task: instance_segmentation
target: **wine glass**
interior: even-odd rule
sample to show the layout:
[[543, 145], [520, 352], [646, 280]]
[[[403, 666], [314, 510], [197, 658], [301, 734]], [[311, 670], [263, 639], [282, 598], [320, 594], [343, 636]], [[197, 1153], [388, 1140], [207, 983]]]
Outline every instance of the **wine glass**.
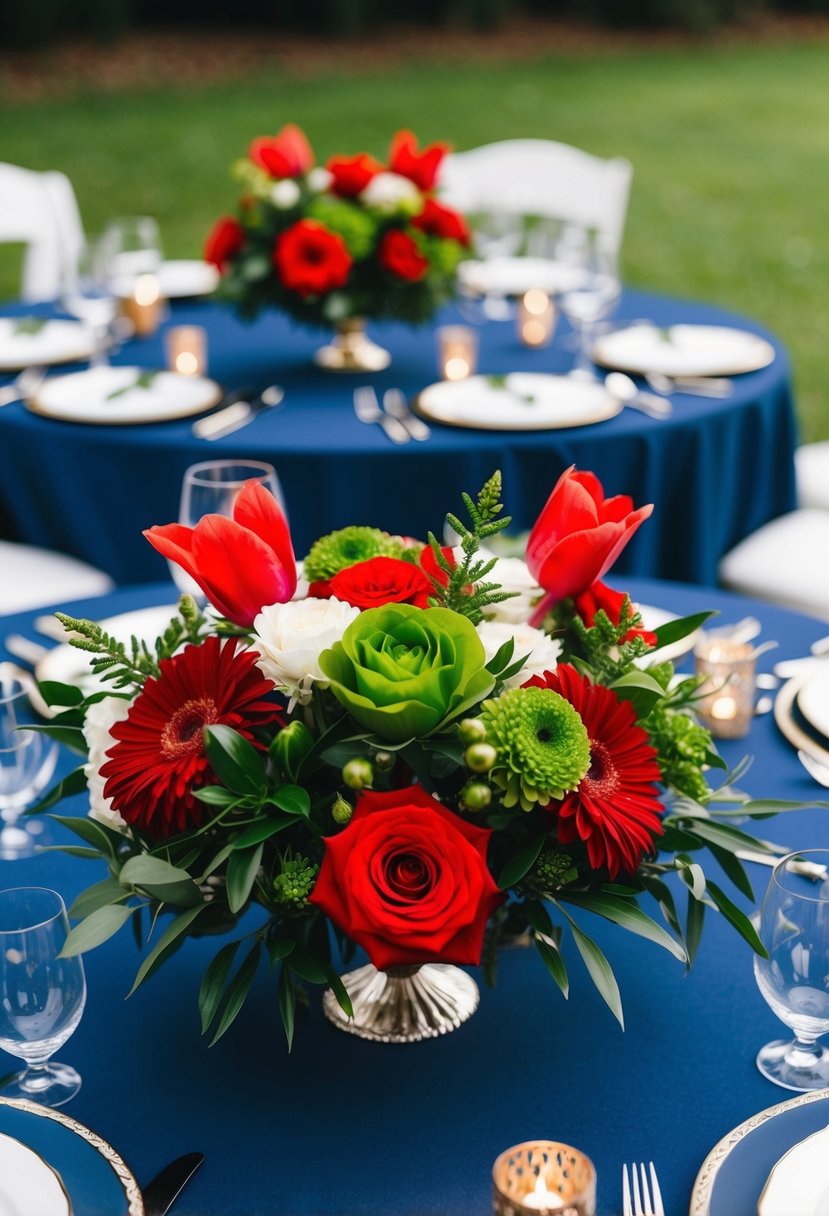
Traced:
[[50, 1061], [53, 1054], [64, 1044], [80, 1023], [87, 995], [81, 957], [60, 957], [70, 927], [65, 906], [60, 894], [47, 888], [24, 887], [0, 891], [0, 1048], [25, 1061], [26, 1066], [3, 1090], [3, 1097], [26, 1098], [51, 1107], [62, 1105], [78, 1093], [82, 1079], [74, 1067]]
[[769, 956], [767, 960], [756, 956], [754, 961], [755, 975], [761, 993], [774, 1012], [795, 1034], [794, 1040], [778, 1040], [767, 1044], [758, 1052], [757, 1065], [764, 1076], [778, 1085], [794, 1091], [807, 1091], [829, 1086], [829, 1049], [816, 1041], [829, 1030], [829, 878], [824, 878], [817, 886], [813, 879], [804, 876], [795, 863], [805, 861], [826, 867], [829, 862], [829, 849], [809, 849], [783, 858], [774, 868], [761, 911], [759, 934]]
[[0, 667], [0, 822], [0, 859], [11, 860], [31, 855], [37, 843], [32, 832], [20, 826], [19, 819], [26, 807], [34, 803], [52, 777], [56, 766], [59, 748], [57, 742], [40, 732], [26, 728], [35, 724], [37, 720], [22, 683]]
[[576, 360], [570, 374], [578, 379], [597, 380], [590, 356], [590, 346], [593, 327], [612, 312], [621, 294], [617, 252], [605, 235], [595, 230], [567, 224], [562, 230], [556, 251], [556, 259], [564, 269], [568, 280], [557, 296], [559, 307], [577, 334], [578, 344]]
[[114, 295], [121, 298], [129, 297], [134, 293], [136, 282], [142, 275], [158, 276], [162, 258], [162, 251], [159, 227], [155, 219], [145, 216], [120, 218], [110, 221], [104, 231], [102, 241], [105, 248]]
[[[246, 481], [256, 480], [271, 493], [287, 518], [281, 486], [274, 467], [267, 462], [224, 459], [198, 463], [185, 470], [182, 485], [178, 523], [193, 528], [204, 515], [216, 514], [232, 518], [234, 505], [239, 492]], [[204, 604], [205, 596], [193, 579], [177, 564], [169, 562], [172, 578], [180, 592], [193, 596], [197, 603]]]
[[86, 324], [93, 334], [95, 348], [91, 360], [92, 367], [108, 366], [108, 351], [111, 344], [112, 331], [116, 316], [116, 301], [112, 286], [108, 244], [101, 238], [88, 238], [80, 247], [75, 258], [64, 266], [61, 302], [66, 311]]

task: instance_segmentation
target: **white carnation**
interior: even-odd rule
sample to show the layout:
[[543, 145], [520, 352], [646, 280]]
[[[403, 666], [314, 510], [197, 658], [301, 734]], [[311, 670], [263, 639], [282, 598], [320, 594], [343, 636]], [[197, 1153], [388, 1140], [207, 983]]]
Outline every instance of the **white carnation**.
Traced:
[[119, 697], [107, 697], [89, 706], [82, 729], [89, 751], [88, 762], [83, 766], [89, 790], [90, 804], [89, 817], [113, 829], [124, 832], [128, 830], [128, 826], [117, 811], [112, 808], [111, 800], [104, 795], [105, 780], [100, 773], [100, 769], [107, 759], [106, 752], [116, 743], [110, 732], [113, 726], [127, 717], [131, 703]]
[[524, 560], [513, 557], [502, 557], [497, 559], [496, 564], [490, 574], [486, 576], [486, 581], [500, 584], [503, 590], [518, 593], [509, 600], [485, 608], [485, 615], [490, 620], [517, 624], [528, 621], [535, 606], [544, 594], [542, 589], [537, 585]]
[[381, 172], [372, 178], [361, 193], [361, 202], [385, 212], [394, 212], [402, 204], [415, 204], [420, 198], [420, 192], [415, 184], [407, 178], [391, 172]]
[[295, 703], [306, 704], [311, 700], [313, 682], [326, 679], [319, 666], [319, 655], [341, 638], [346, 628], [359, 614], [359, 609], [335, 598], [325, 599], [309, 599], [264, 607], [254, 622], [255, 637], [251, 648], [259, 654], [257, 664], [264, 675], [289, 694], [292, 708]]
[[540, 630], [526, 624], [495, 621], [484, 621], [476, 628], [485, 650], [487, 663], [493, 658], [501, 646], [512, 637], [514, 641], [513, 662], [527, 655], [527, 661], [519, 672], [505, 682], [507, 687], [518, 687], [531, 677], [555, 669], [562, 648], [560, 641], [552, 639]]
[[308, 172], [306, 180], [309, 188], [316, 192], [322, 193], [328, 190], [333, 180], [333, 176], [328, 170], [323, 167], [315, 167]]
[[278, 181], [271, 186], [269, 192], [269, 197], [274, 206], [280, 209], [288, 209], [296, 205], [300, 198], [301, 193], [299, 185], [293, 179], [287, 178]]

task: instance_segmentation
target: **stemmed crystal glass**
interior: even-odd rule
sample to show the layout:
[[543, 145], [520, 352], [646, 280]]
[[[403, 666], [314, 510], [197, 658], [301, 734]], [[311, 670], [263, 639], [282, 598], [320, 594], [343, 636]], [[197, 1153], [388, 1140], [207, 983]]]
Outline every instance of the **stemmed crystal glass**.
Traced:
[[102, 241], [105, 251], [114, 294], [119, 297], [129, 296], [134, 291], [136, 280], [143, 275], [158, 275], [162, 258], [162, 251], [159, 227], [155, 219], [145, 216], [120, 218], [110, 221], [104, 231]]
[[107, 366], [116, 314], [116, 302], [112, 281], [109, 245], [103, 238], [90, 238], [81, 246], [75, 259], [64, 266], [61, 302], [64, 309], [84, 323], [92, 332], [95, 347], [90, 363], [96, 367]]
[[21, 813], [36, 800], [50, 780], [55, 770], [59, 749], [57, 742], [40, 732], [27, 728], [37, 722], [23, 685], [0, 666], [0, 822], [0, 859], [12, 860], [33, 854], [36, 838], [19, 824]]
[[570, 374], [580, 379], [589, 380], [598, 379], [589, 356], [593, 330], [597, 323], [611, 314], [621, 294], [621, 283], [616, 249], [601, 232], [567, 224], [562, 230], [556, 249], [556, 260], [574, 272], [572, 282], [557, 295], [559, 307], [575, 331], [578, 339], [577, 357]]
[[[204, 515], [216, 514], [232, 518], [234, 505], [239, 492], [246, 481], [256, 480], [273, 495], [285, 515], [286, 513], [282, 489], [274, 467], [267, 462], [226, 460], [200, 462], [188, 468], [183, 476], [178, 523], [193, 528]], [[194, 581], [179, 565], [169, 562], [171, 575], [179, 591], [194, 597], [197, 603], [204, 604], [204, 594]]]
[[778, 1040], [767, 1044], [758, 1052], [757, 1065], [762, 1074], [778, 1085], [794, 1091], [807, 1091], [829, 1086], [829, 1048], [818, 1043], [818, 1037], [829, 1032], [829, 877], [817, 884], [792, 867], [793, 861], [805, 861], [826, 867], [829, 863], [829, 849], [809, 849], [783, 858], [774, 868], [760, 915], [759, 936], [769, 955], [768, 959], [754, 958], [755, 975], [761, 993], [774, 1012], [795, 1034], [794, 1040]]
[[2, 1089], [3, 1097], [26, 1098], [51, 1107], [62, 1105], [78, 1093], [82, 1078], [71, 1066], [50, 1061], [54, 1053], [64, 1044], [80, 1023], [87, 995], [81, 957], [60, 957], [69, 929], [66, 907], [59, 893], [45, 888], [25, 887], [0, 891], [0, 1048], [25, 1061], [27, 1067]]

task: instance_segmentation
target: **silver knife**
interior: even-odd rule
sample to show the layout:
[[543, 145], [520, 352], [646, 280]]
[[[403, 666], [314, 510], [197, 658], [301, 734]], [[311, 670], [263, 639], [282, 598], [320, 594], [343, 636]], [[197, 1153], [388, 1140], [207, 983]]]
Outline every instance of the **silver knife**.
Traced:
[[218, 439], [244, 426], [261, 412], [281, 403], [284, 397], [284, 390], [275, 385], [270, 387], [252, 401], [238, 400], [210, 415], [197, 421], [192, 428], [192, 432], [195, 437], [210, 440]]
[[145, 1216], [166, 1216], [175, 1201], [192, 1176], [205, 1160], [202, 1153], [191, 1153], [177, 1159], [167, 1166], [144, 1188], [142, 1192]]
[[411, 411], [404, 395], [400, 389], [390, 388], [384, 393], [383, 402], [386, 413], [400, 422], [405, 427], [412, 439], [419, 441], [427, 441], [431, 436], [431, 429]]

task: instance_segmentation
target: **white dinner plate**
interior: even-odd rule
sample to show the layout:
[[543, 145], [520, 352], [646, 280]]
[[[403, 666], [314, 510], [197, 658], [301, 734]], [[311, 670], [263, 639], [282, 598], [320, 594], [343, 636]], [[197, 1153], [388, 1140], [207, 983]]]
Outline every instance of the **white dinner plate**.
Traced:
[[638, 324], [615, 330], [598, 338], [591, 351], [594, 361], [604, 366], [639, 374], [660, 373], [672, 376], [713, 376], [734, 375], [761, 369], [772, 363], [775, 357], [774, 349], [769, 342], [755, 334], [731, 327], [683, 324], [671, 326], [666, 331], [650, 324]]
[[[656, 663], [673, 661], [692, 650], [696, 642], [700, 630], [696, 631], [637, 660], [637, 666], [646, 667]], [[640, 604], [634, 605], [638, 610], [642, 618], [644, 630], [654, 632], [660, 627], [679, 618], [677, 614], [651, 605]]]
[[0, 322], [0, 371], [14, 371], [33, 366], [48, 366], [88, 359], [95, 349], [95, 340], [91, 331], [78, 321], [64, 320], [49, 320], [34, 332], [18, 332], [18, 326], [28, 318], [1, 317]]
[[220, 275], [215, 266], [200, 260], [185, 260], [169, 260], [162, 262], [158, 274], [159, 285], [162, 296], [167, 299], [190, 298], [211, 294], [219, 283]]
[[803, 677], [796, 699], [797, 708], [809, 724], [829, 741], [829, 672], [819, 665], [813, 672]]
[[99, 425], [120, 425], [156, 422], [184, 418], [207, 411], [221, 399], [221, 388], [215, 381], [202, 377], [181, 375], [173, 372], [158, 372], [147, 387], [140, 387], [138, 381], [144, 372], [139, 367], [112, 367], [107, 366], [47, 379], [27, 403], [32, 411], [58, 420]]
[[805, 1138], [785, 1153], [771, 1171], [757, 1207], [758, 1216], [822, 1216], [823, 1201], [829, 1193], [829, 1125]]
[[584, 271], [549, 259], [531, 257], [501, 256], [485, 260], [468, 260], [461, 263], [458, 268], [459, 285], [468, 293], [483, 295], [519, 296], [534, 288], [539, 288], [550, 294], [554, 294], [569, 290], [583, 281]]
[[62, 1182], [58, 1175], [40, 1155], [13, 1137], [0, 1133], [0, 1216], [71, 1216], [71, 1206]]
[[505, 431], [529, 431], [584, 426], [610, 419], [620, 412], [623, 403], [612, 397], [600, 382], [582, 381], [565, 376], [515, 372], [503, 377], [474, 376], [460, 381], [442, 381], [429, 386], [420, 393], [416, 403], [419, 412], [432, 421], [470, 429]]
[[804, 682], [804, 677], [789, 679], [780, 689], [775, 697], [774, 708], [775, 721], [782, 734], [795, 748], [805, 750], [822, 763], [829, 765], [829, 751], [819, 743], [813, 734], [807, 732], [798, 720], [797, 707], [799, 700], [799, 694]]

